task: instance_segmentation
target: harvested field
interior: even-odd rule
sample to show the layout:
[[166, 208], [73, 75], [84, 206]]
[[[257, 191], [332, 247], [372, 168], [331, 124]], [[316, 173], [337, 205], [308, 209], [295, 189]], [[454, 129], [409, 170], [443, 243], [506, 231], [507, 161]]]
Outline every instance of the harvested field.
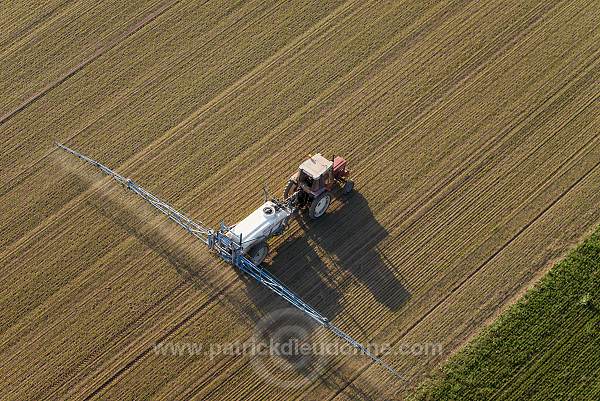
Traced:
[[[129, 1], [47, 1], [44, 6], [12, 5], [0, 17], [0, 124], [1, 142], [0, 307], [1, 399], [288, 399], [400, 399], [483, 326], [549, 265], [600, 221], [600, 110], [600, 17], [597, 1], [449, 1], [433, 2], [321, 1], [284, 3], [271, 1]], [[273, 382], [263, 377], [250, 356], [182, 357], [154, 353], [154, 344], [168, 342], [229, 343], [249, 339], [258, 320], [286, 304], [214, 257], [143, 204], [53, 147], [56, 139], [117, 169], [186, 213], [215, 227], [222, 219], [233, 224], [260, 204], [263, 183], [279, 189], [309, 152], [344, 155], [350, 161], [358, 191], [346, 204], [335, 203], [327, 216], [306, 228], [295, 223], [284, 237], [273, 241], [269, 269], [303, 298], [361, 341], [393, 345], [387, 361], [411, 379], [407, 386], [362, 357], [338, 356], [329, 358], [317, 377], [298, 386], [281, 388], [280, 381], [302, 379], [307, 373], [291, 370]], [[441, 343], [443, 353], [414, 356], [397, 352], [403, 344]], [[328, 334], [315, 330], [314, 338], [328, 338]]]

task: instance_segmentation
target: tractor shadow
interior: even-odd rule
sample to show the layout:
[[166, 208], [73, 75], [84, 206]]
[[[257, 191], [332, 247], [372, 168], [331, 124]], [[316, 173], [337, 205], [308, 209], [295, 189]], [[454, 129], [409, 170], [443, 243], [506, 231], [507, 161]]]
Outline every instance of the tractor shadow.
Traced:
[[[367, 200], [357, 191], [346, 197], [339, 197], [325, 216], [315, 221], [311, 221], [306, 217], [299, 218], [300, 232], [283, 241], [272, 253], [271, 259], [264, 263], [264, 267], [286, 284], [303, 299], [329, 319], [335, 318], [342, 311], [341, 302], [344, 292], [349, 285], [361, 285], [366, 286], [375, 300], [390, 310], [397, 311], [410, 298], [410, 294], [398, 278], [400, 274], [378, 249], [379, 244], [389, 235], [388, 231], [377, 221], [370, 208]], [[256, 300], [258, 305], [264, 305], [268, 311], [273, 304], [281, 306], [280, 302], [275, 302], [276, 295], [270, 303], [264, 304], [264, 290], [260, 288], [260, 294], [253, 294], [252, 285], [248, 290], [248, 295]], [[345, 321], [351, 317], [345, 316], [341, 320], [350, 327], [357, 327], [355, 322]]]
[[367, 200], [361, 193], [355, 191], [348, 196], [340, 198], [334, 208], [319, 220], [315, 221], [301, 220], [306, 238], [321, 249], [336, 269], [349, 274], [362, 285], [366, 286], [376, 301], [393, 311], [398, 310], [410, 298], [410, 294], [399, 279], [400, 275], [395, 266], [387, 260], [378, 247], [390, 233], [377, 220], [373, 214]]

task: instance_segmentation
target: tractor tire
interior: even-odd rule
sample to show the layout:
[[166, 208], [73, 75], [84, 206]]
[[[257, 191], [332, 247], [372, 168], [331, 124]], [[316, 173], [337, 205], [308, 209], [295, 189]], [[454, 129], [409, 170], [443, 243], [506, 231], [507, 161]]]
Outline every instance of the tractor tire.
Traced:
[[286, 185], [283, 194], [283, 199], [285, 200], [287, 199], [295, 193], [298, 187], [298, 185], [295, 181], [291, 180], [289, 180]]
[[343, 190], [343, 194], [348, 195], [346, 194], [350, 194], [353, 191], [354, 187], [354, 183], [352, 180], [348, 180], [344, 183]]
[[324, 192], [313, 200], [310, 206], [309, 211], [309, 217], [314, 220], [324, 215], [329, 206], [331, 202], [331, 196], [328, 192]]
[[247, 253], [250, 260], [258, 267], [265, 259], [269, 252], [268, 246], [266, 242], [259, 242], [252, 247]]

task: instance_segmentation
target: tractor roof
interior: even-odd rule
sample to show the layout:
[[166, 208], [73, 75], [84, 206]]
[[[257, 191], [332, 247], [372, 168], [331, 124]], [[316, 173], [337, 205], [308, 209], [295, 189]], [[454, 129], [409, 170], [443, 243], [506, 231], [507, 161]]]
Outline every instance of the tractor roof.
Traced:
[[316, 179], [325, 173], [328, 169], [332, 167], [333, 162], [329, 160], [324, 157], [319, 153], [310, 157], [300, 165], [300, 169], [312, 178]]

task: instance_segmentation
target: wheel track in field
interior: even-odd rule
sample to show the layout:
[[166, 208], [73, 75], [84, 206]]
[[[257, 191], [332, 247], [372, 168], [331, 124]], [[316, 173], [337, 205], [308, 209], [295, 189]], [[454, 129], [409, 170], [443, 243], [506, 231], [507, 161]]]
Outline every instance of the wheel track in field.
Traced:
[[[180, 282], [162, 296], [160, 301], [153, 302], [141, 315], [125, 326], [120, 330], [116, 336], [120, 340], [107, 348], [103, 348], [103, 352], [99, 357], [109, 352], [114, 348], [118, 348], [127, 338], [122, 336], [123, 333], [142, 327], [146, 324], [156, 320], [155, 317], [166, 311], [180, 309], [187, 303], [193, 302], [193, 297], [188, 297], [184, 298], [182, 303], [179, 302], [181, 297], [192, 289], [185, 280], [181, 280]], [[152, 327], [145, 329], [156, 333], [160, 333], [160, 319], [158, 319], [159, 323], [152, 324]], [[73, 367], [73, 374], [68, 382], [72, 382], [77, 376], [77, 367]], [[139, 269], [142, 270], [147, 267], [151, 268], [151, 261], [147, 261], [145, 266], [140, 266]], [[57, 392], [69, 383], [63, 383], [62, 387], [53, 392]], [[82, 367], [90, 366], [83, 361]], [[172, 294], [177, 296], [171, 297]], [[153, 308], [158, 305], [157, 309]]]
[[[479, 170], [475, 171], [479, 171], [484, 168], [487, 162], [487, 159], [482, 159], [484, 160], [480, 161], [480, 165]], [[406, 254], [410, 254], [414, 249], [418, 248], [419, 244], [415, 244], [413, 248], [409, 249], [406, 249]], [[497, 153], [501, 153], [502, 148], [493, 148], [490, 154]], [[447, 189], [449, 191], [459, 187], [462, 183], [463, 182], [460, 182], [455, 185], [454, 186]], [[415, 219], [421, 218], [419, 217], [423, 215], [417, 215], [416, 214]], [[423, 242], [425, 243], [430, 239], [429, 237], [425, 240], [424, 238]], [[537, 109], [541, 112], [542, 110]]]
[[[442, 305], [474, 276], [479, 272], [490, 262], [505, 250], [509, 246], [524, 232], [542, 217], [566, 195], [592, 173], [592, 172], [600, 167], [600, 162], [598, 162], [583, 175], [574, 182], [534, 218], [523, 227], [500, 248], [484, 261], [476, 270], [472, 272], [465, 278], [455, 285], [449, 293], [441, 299], [418, 320], [413, 324], [392, 343], [392, 347], [396, 344], [437, 309]], [[369, 368], [373, 365], [369, 364], [359, 371], [359, 372], [354, 378], [350, 380], [348, 384], [352, 383], [357, 378]], [[343, 387], [332, 399], [343, 392], [346, 387]], [[589, 146], [592, 142], [588, 142], [585, 147]], [[594, 140], [599, 139], [596, 136]]]
[[1, 126], [26, 108], [49, 92], [63, 83], [68, 79], [73, 76], [111, 49], [119, 45], [123, 40], [139, 31], [154, 21], [180, 1], [181, 0], [175, 0], [170, 2], [166, 2], [155, 11], [145, 17], [124, 32], [115, 40], [99, 48], [88, 58], [70, 69], [59, 79], [47, 85], [40, 91], [36, 93], [20, 105], [0, 118], [0, 126]]
[[[229, 163], [230, 165], [234, 163]], [[181, 124], [179, 125], [184, 125], [182, 124]], [[189, 135], [188, 133], [187, 135]]]
[[[8, 39], [8, 41], [13, 40], [13, 42], [7, 45], [0, 45], [0, 59], [3, 59], [9, 53], [17, 51], [22, 42], [34, 33], [42, 29], [66, 12], [69, 8], [62, 8], [70, 2], [76, 8], [80, 8], [81, 4], [73, 4], [80, 0], [72, 1], [74, 0], [66, 0], [52, 10], [48, 11], [45, 15], [41, 17], [36, 21], [32, 22], [22, 33], [18, 34], [16, 38]], [[90, 11], [100, 7], [97, 3], [91, 7], [89, 7], [84, 11]], [[59, 12], [58, 12], [61, 8], [63, 9]]]
[[[179, 321], [156, 340], [154, 344], [160, 343], [176, 332], [187, 323], [199, 312], [207, 308], [217, 299], [225, 295], [225, 293], [232, 285], [226, 285], [215, 295], [201, 302], [194, 304], [189, 313], [185, 314], [185, 317]], [[144, 350], [142, 354], [129, 361], [115, 372], [111, 374], [109, 378], [105, 380], [84, 398], [87, 400], [91, 399], [100, 393], [116, 379], [128, 370], [132, 368], [139, 360], [148, 354], [153, 350], [153, 346]]]
[[[523, 206], [530, 200], [535, 197], [540, 195], [541, 190], [546, 189], [547, 185], [553, 181], [551, 180], [563, 175], [568, 169], [564, 166], [575, 164], [581, 157], [589, 155], [589, 148], [597, 144], [598, 137], [594, 137], [589, 140], [574, 154], [572, 158], [564, 161], [550, 174], [549, 174], [547, 179], [541, 182], [536, 189], [526, 198], [521, 202], [516, 210], [521, 211], [519, 208]], [[397, 253], [396, 253], [391, 256], [397, 256]], [[425, 251], [421, 253], [426, 253]], [[476, 234], [475, 232], [472, 234]]]
[[[35, 20], [31, 22], [27, 25], [14, 33], [0, 44], [0, 48], [5, 49], [12, 48], [16, 43], [21, 42], [24, 38], [29, 36], [33, 32], [37, 31], [41, 27], [47, 24], [51, 20], [61, 14], [67, 4], [74, 2], [71, 0], [64, 0], [53, 8], [49, 10]], [[1, 54], [5, 53], [3, 49], [0, 53]]]
[[[127, 107], [132, 101], [130, 98], [134, 93], [148, 91], [145, 87], [155, 83], [162, 77], [153, 69], [136, 80], [132, 87], [124, 90], [117, 100], [105, 107], [100, 115], [90, 121], [74, 134], [64, 140], [65, 143], [75, 138], [98, 122], [108, 114], [118, 109]], [[27, 178], [38, 171], [34, 168], [56, 151], [55, 147], [53, 147], [32, 163], [24, 167], [22, 171], [12, 178], [0, 188], [0, 196], [4, 195], [13, 189]], [[204, 45], [209, 44], [221, 34], [234, 27], [228, 26], [220, 30], [217, 25], [208, 32], [211, 36]], [[188, 61], [189, 57], [185, 58], [179, 59], [173, 64], [169, 64], [165, 66], [161, 66], [160, 72], [164, 74], [169, 70], [176, 68]], [[234, 24], [238, 22], [244, 17], [260, 9], [260, 5], [253, 8], [236, 20]], [[174, 82], [178, 76], [167, 76], [164, 83]], [[201, 47], [195, 52], [188, 53], [188, 56], [193, 55], [205, 48]], [[231, 17], [227, 13], [226, 18]], [[239, 11], [234, 8], [234, 12]]]

